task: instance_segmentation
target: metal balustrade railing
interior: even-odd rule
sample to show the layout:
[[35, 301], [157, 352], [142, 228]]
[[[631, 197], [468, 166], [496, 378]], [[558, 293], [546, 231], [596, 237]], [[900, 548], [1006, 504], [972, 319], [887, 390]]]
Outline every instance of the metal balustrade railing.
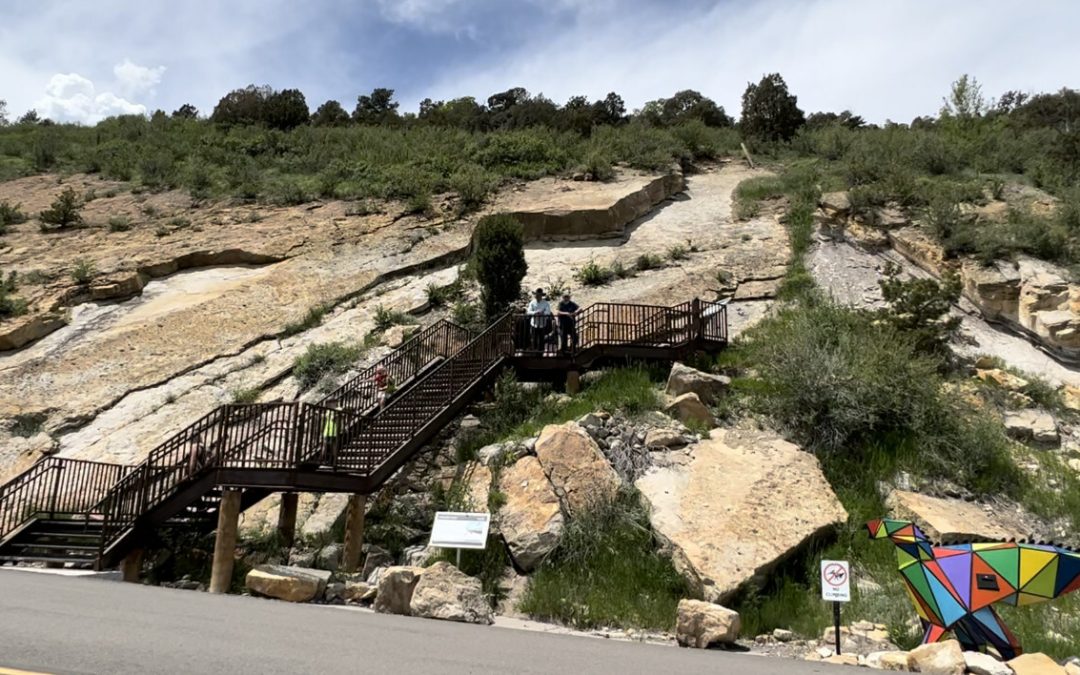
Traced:
[[60, 518], [76, 516], [88, 516], [98, 502], [132, 467], [117, 464], [52, 457], [47, 457], [0, 487], [0, 540], [4, 539], [29, 519], [35, 517]]
[[[695, 340], [727, 342], [726, 305], [696, 300], [673, 306], [598, 303], [581, 310], [571, 319], [576, 339], [561, 350], [560, 337], [568, 326], [556, 317], [541, 320], [509, 311], [475, 337], [466, 329], [444, 320], [425, 328], [392, 353], [329, 394], [318, 404], [295, 402], [222, 405], [155, 447], [140, 465], [130, 466], [54, 458], [46, 459], [0, 487], [0, 541], [36, 514], [74, 515], [103, 520], [102, 553], [115, 543], [139, 518], [166, 502], [178, 489], [212, 469], [309, 469], [369, 476], [411, 441], [504, 360], [517, 355], [576, 356], [591, 349], [628, 345], [659, 348], [684, 346]], [[379, 409], [374, 374], [381, 364], [400, 390]], [[329, 438], [324, 432], [328, 418], [332, 418], [339, 433]]]

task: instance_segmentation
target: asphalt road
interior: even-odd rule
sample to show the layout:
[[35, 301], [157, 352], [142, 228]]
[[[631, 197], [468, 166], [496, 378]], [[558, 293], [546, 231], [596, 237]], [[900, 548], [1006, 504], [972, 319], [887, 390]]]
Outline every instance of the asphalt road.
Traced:
[[369, 672], [452, 675], [468, 673], [618, 673], [622, 675], [633, 673], [737, 673], [743, 675], [831, 673], [842, 672], [838, 667], [735, 653], [695, 650], [396, 616], [235, 596], [220, 596], [101, 580], [5, 570], [0, 571], [0, 674], [7, 669], [55, 673], [288, 673], [346, 673]]

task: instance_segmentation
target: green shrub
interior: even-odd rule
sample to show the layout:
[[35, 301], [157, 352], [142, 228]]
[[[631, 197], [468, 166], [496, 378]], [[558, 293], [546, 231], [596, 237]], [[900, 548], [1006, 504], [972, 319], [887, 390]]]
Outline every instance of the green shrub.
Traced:
[[345, 373], [362, 355], [364, 350], [359, 347], [350, 346], [340, 342], [325, 343], [310, 345], [304, 353], [296, 359], [292, 371], [293, 376], [297, 378], [301, 388], [307, 389], [318, 383], [324, 376]]
[[419, 192], [409, 196], [405, 203], [404, 210], [406, 214], [431, 215], [434, 210], [431, 195], [426, 192]]
[[395, 325], [409, 324], [414, 322], [412, 318], [407, 314], [399, 310], [390, 310], [379, 304], [375, 311], [375, 331], [383, 331]]
[[27, 301], [14, 295], [18, 288], [18, 277], [16, 272], [11, 271], [5, 279], [0, 272], [0, 319], [16, 317], [26, 314], [28, 310], [28, 305]]
[[565, 528], [559, 546], [530, 577], [530, 583], [519, 609], [538, 619], [558, 621], [580, 629], [611, 626], [668, 630], [672, 629], [678, 601], [689, 593], [689, 589], [668, 558], [660, 554], [652, 537], [648, 514], [636, 492], [623, 490], [611, 504], [595, 503], [589, 511], [576, 515]]
[[462, 280], [459, 278], [450, 284], [443, 286], [439, 286], [433, 283], [429, 284], [426, 289], [427, 300], [429, 305], [434, 308], [443, 307], [459, 300], [464, 296], [464, 286]]
[[321, 324], [324, 317], [333, 308], [331, 304], [326, 303], [312, 306], [308, 310], [304, 317], [300, 321], [287, 323], [283, 331], [285, 336], [290, 336], [295, 335], [315, 327]]
[[[619, 259], [612, 262], [610, 269], [612, 274], [615, 278], [622, 279], [628, 278], [634, 276], [634, 270], [625, 266]], [[558, 294], [554, 295], [550, 297], [558, 297]]]
[[689, 256], [689, 251], [687, 247], [682, 245], [674, 245], [668, 248], [667, 254], [668, 258], [673, 261], [679, 261], [687, 259]]
[[452, 322], [460, 326], [474, 331], [482, 329], [484, 325], [482, 308], [478, 303], [458, 301], [454, 305], [452, 311]]
[[876, 318], [873, 313], [851, 310], [817, 298], [787, 306], [749, 332], [739, 349], [759, 374], [751, 398], [753, 405], [829, 465], [842, 466], [870, 446], [883, 443], [894, 448], [908, 443], [918, 449], [919, 469], [931, 475], [945, 476], [978, 492], [1014, 489], [1015, 470], [1007, 459], [1006, 443], [1000, 428], [990, 424], [965, 403], [943, 393], [937, 360], [918, 353], [913, 337]]
[[87, 285], [95, 277], [97, 272], [95, 264], [90, 260], [86, 258], [77, 258], [72, 269], [70, 274], [73, 281], [79, 285]]
[[648, 253], [639, 255], [635, 263], [636, 271], [646, 271], [659, 268], [663, 266], [663, 261], [658, 255]]
[[25, 413], [14, 415], [13, 422], [10, 431], [13, 436], [26, 438], [34, 436], [44, 430], [44, 425], [48, 416], [44, 413]]
[[474, 211], [480, 207], [488, 196], [498, 185], [498, 178], [478, 165], [468, 164], [459, 169], [449, 177], [449, 188], [457, 193], [461, 201], [462, 212], [469, 212]]
[[19, 224], [26, 222], [27, 218], [26, 214], [21, 211], [21, 204], [12, 205], [8, 200], [0, 201], [0, 235], [7, 226]]
[[108, 228], [109, 232], [125, 232], [130, 230], [132, 226], [129, 217], [122, 215], [110, 217], [108, 221]]
[[482, 290], [482, 298], [487, 316], [493, 319], [521, 296], [521, 283], [527, 271], [524, 250], [523, 227], [508, 214], [484, 217], [477, 226], [473, 236], [474, 249], [472, 263]]
[[80, 225], [83, 221], [80, 211], [81, 205], [74, 188], [68, 187], [61, 193], [48, 209], [42, 211], [38, 214], [44, 228], [48, 226], [53, 226], [58, 229], [63, 229]]
[[611, 269], [598, 265], [594, 260], [590, 260], [575, 273], [575, 278], [582, 284], [588, 286], [599, 286], [608, 283], [615, 276]]
[[254, 403], [258, 398], [261, 392], [258, 388], [253, 387], [249, 388], [240, 388], [232, 390], [230, 394], [231, 400], [232, 403], [241, 404], [247, 404]]
[[590, 175], [594, 181], [607, 181], [612, 180], [615, 176], [615, 171], [609, 158], [605, 155], [596, 151], [589, 153], [583, 166], [582, 171]]
[[878, 282], [888, 307], [879, 313], [883, 320], [899, 332], [910, 338], [916, 351], [942, 359], [948, 359], [951, 355], [949, 343], [959, 329], [961, 321], [959, 317], [950, 317], [949, 313], [953, 305], [960, 301], [961, 283], [957, 276], [951, 275], [940, 281], [928, 278], [902, 279], [900, 267], [890, 262], [885, 269], [885, 278]]

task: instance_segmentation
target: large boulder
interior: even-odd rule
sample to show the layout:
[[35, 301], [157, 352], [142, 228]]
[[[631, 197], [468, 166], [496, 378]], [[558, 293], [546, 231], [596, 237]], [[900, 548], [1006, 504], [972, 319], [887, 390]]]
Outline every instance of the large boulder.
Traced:
[[512, 465], [504, 468], [499, 476], [499, 489], [505, 496], [505, 503], [499, 508], [499, 528], [507, 544], [511, 556], [519, 568], [527, 572], [531, 570], [549, 553], [557, 546], [564, 527], [564, 519], [559, 500], [538, 459], [533, 456], [525, 456]]
[[472, 461], [467, 464], [464, 471], [466, 496], [468, 503], [467, 508], [472, 511], [479, 512], [488, 512], [488, 502], [492, 480], [492, 472], [489, 467], [476, 461]]
[[472, 623], [487, 624], [492, 623], [492, 609], [483, 591], [480, 580], [466, 575], [448, 562], [439, 561], [425, 569], [412, 594], [410, 609], [412, 616]]
[[901, 490], [893, 490], [886, 500], [886, 505], [893, 516], [899, 519], [915, 522], [932, 541], [963, 539], [1007, 539], [1011, 537], [1026, 536], [1019, 521], [1000, 511], [995, 513], [988, 512], [976, 503], [955, 499], [938, 498]]
[[706, 648], [712, 645], [723, 645], [735, 643], [741, 628], [741, 621], [738, 613], [725, 607], [712, 603], [689, 599], [682, 599], [677, 606], [676, 639], [680, 645], [698, 648]]
[[678, 447], [686, 445], [686, 440], [680, 432], [674, 429], [668, 428], [654, 428], [647, 431], [644, 441], [646, 447], [650, 449], [664, 449], [674, 447]]
[[1050, 657], [1042, 653], [1035, 652], [1021, 655], [1009, 661], [1008, 665], [1016, 675], [1066, 675], [1067, 671]]
[[322, 595], [331, 576], [330, 571], [277, 565], [260, 565], [251, 570], [245, 578], [245, 587], [256, 594], [293, 602], [308, 602]]
[[908, 653], [903, 651], [877, 651], [866, 654], [865, 663], [868, 668], [879, 670], [899, 672], [908, 672]]
[[690, 392], [678, 396], [665, 408], [665, 412], [686, 424], [701, 425], [711, 429], [716, 426], [716, 419], [696, 393]]
[[1022, 392], [1030, 386], [1030, 381], [999, 368], [990, 368], [988, 369], [976, 369], [976, 376], [983, 381], [1005, 390], [1015, 392]]
[[401, 566], [393, 566], [385, 569], [378, 579], [377, 589], [374, 606], [375, 612], [394, 614], [409, 615], [413, 593], [424, 572], [424, 568]]
[[543, 429], [535, 445], [534, 451], [546, 475], [571, 516], [588, 509], [591, 503], [609, 501], [614, 498], [620, 484], [618, 475], [601, 452], [597, 444], [584, 428], [575, 423], [571, 422], [560, 425], [549, 425]]
[[298, 529], [301, 536], [306, 539], [324, 539], [329, 536], [338, 520], [343, 517], [348, 503], [349, 495], [344, 493], [328, 493], [320, 496], [313, 510]]
[[677, 362], [671, 369], [667, 383], [667, 392], [676, 397], [686, 393], [695, 393], [704, 402], [708, 404], [717, 402], [730, 386], [731, 380], [727, 377], [703, 372]]
[[1031, 409], [1017, 411], [1005, 413], [1004, 421], [1006, 433], [1017, 440], [1033, 442], [1044, 445], [1058, 445], [1060, 438], [1056, 423], [1052, 415], [1044, 411]]
[[963, 651], [956, 640], [948, 640], [946, 641], [921, 645], [910, 651], [908, 657], [909, 668], [913, 671], [937, 675], [964, 675], [966, 668], [966, 663]]
[[654, 467], [635, 483], [650, 506], [652, 527], [669, 545], [676, 567], [704, 599], [723, 604], [741, 586], [752, 580], [762, 580], [776, 565], [814, 537], [846, 521], [848, 516], [823, 474], [816, 457], [773, 434], [765, 432], [715, 429], [709, 438], [689, 447], [690, 459]]

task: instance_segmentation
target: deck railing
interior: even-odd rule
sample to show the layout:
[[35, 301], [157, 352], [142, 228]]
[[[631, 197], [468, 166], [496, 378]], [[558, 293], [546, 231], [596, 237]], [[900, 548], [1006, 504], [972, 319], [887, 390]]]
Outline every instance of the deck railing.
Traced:
[[[34, 514], [76, 514], [103, 519], [102, 552], [139, 519], [169, 499], [181, 486], [213, 468], [244, 469], [315, 469], [363, 475], [372, 474], [504, 359], [524, 354], [576, 356], [590, 349], [624, 345], [655, 348], [680, 347], [697, 340], [723, 342], [727, 340], [726, 305], [696, 300], [671, 306], [598, 303], [581, 310], [569, 321], [555, 317], [530, 317], [510, 311], [475, 337], [462, 327], [443, 320], [423, 330], [395, 351], [315, 404], [296, 402], [222, 405], [155, 447], [137, 467], [49, 457], [0, 487], [0, 541]], [[402, 391], [379, 409], [374, 374], [380, 364]], [[575, 340], [559, 344], [572, 326]], [[327, 434], [327, 420], [332, 420], [336, 434]]]

